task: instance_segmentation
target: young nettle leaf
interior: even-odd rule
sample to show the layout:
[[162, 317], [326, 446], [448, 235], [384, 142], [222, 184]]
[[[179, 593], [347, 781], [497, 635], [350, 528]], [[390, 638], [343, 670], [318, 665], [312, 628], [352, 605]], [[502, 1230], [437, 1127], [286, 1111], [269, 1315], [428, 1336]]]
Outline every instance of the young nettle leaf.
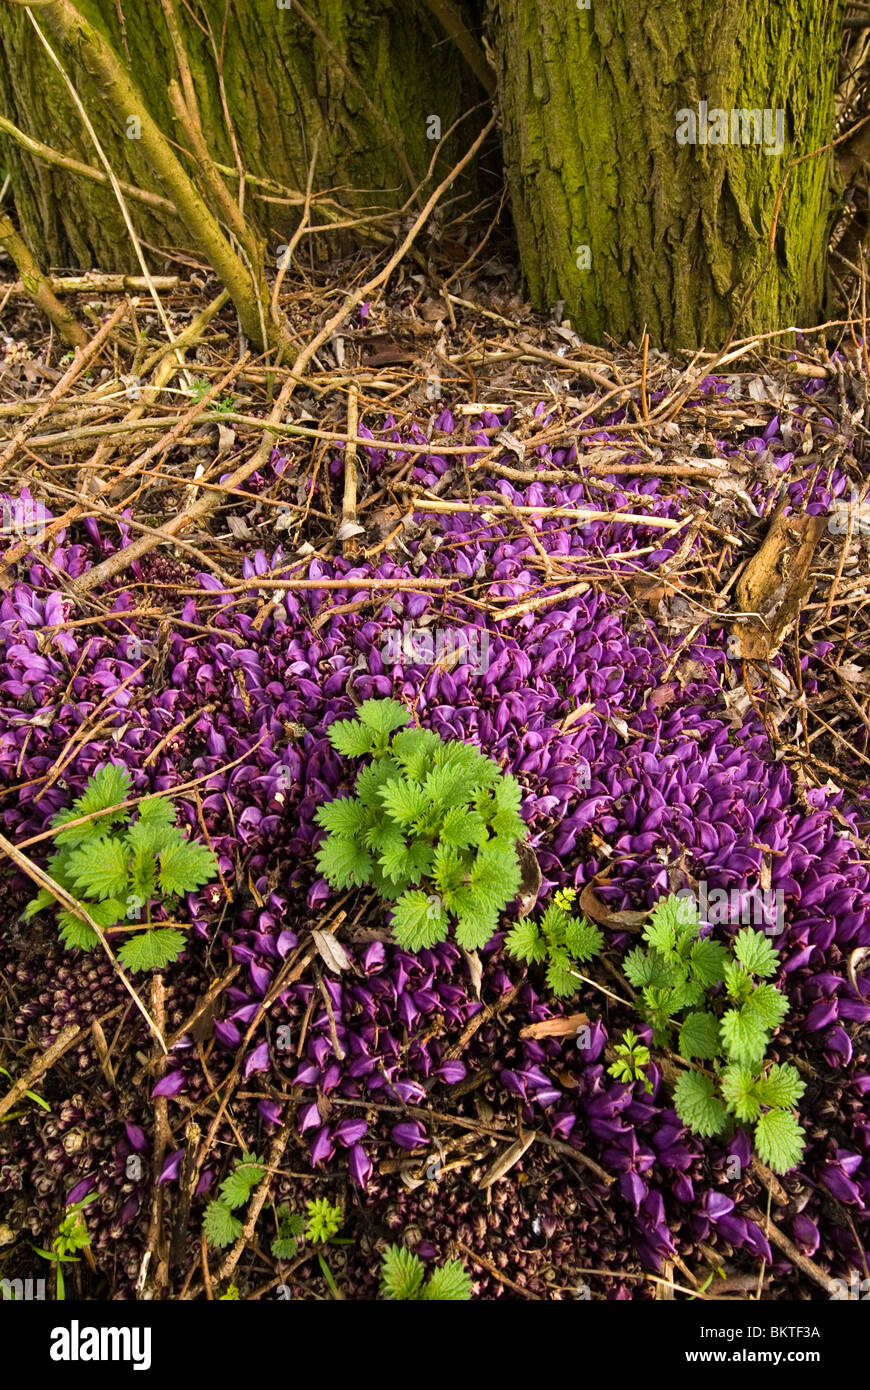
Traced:
[[207, 1242], [218, 1248], [224, 1248], [232, 1244], [242, 1233], [243, 1228], [241, 1220], [235, 1216], [229, 1207], [222, 1200], [211, 1200], [206, 1207], [203, 1224]]
[[688, 1013], [680, 1028], [679, 1047], [680, 1055], [689, 1060], [694, 1058], [707, 1059], [715, 1059], [721, 1052], [719, 1019], [713, 1014], [705, 1011]]
[[674, 1102], [679, 1118], [697, 1134], [708, 1137], [722, 1132], [726, 1125], [727, 1117], [725, 1106], [715, 1093], [715, 1083], [713, 1079], [695, 1071], [689, 1071], [681, 1074], [674, 1088]]
[[759, 1079], [756, 1086], [756, 1094], [761, 1104], [773, 1108], [783, 1108], [790, 1109], [797, 1105], [805, 1090], [805, 1085], [796, 1069], [789, 1064], [779, 1065], [775, 1064], [771, 1066], [767, 1075]]
[[624, 959], [625, 976], [642, 993], [643, 1011], [653, 1027], [655, 1045], [670, 1045], [675, 1027], [679, 1027], [679, 1051], [684, 1058], [712, 1063], [713, 1076], [694, 1071], [682, 1074], [675, 1088], [675, 1103], [681, 1119], [699, 1135], [721, 1133], [731, 1115], [741, 1123], [755, 1123], [758, 1153], [778, 1172], [794, 1165], [801, 1158], [803, 1133], [792, 1111], [805, 1087], [792, 1066], [772, 1066], [765, 1074], [765, 1054], [772, 1035], [789, 1011], [785, 994], [767, 980], [778, 972], [779, 956], [765, 934], [749, 928], [739, 930], [728, 945], [703, 936], [690, 900], [687, 909], [677, 898], [657, 902], [644, 933], [650, 949], [635, 948]]
[[333, 887], [342, 889], [370, 884], [380, 896], [395, 904], [392, 926], [398, 943], [414, 952], [445, 939], [453, 918], [457, 942], [471, 950], [486, 944], [498, 927], [501, 912], [519, 889], [521, 874], [516, 846], [527, 834], [517, 810], [521, 796], [519, 785], [476, 749], [458, 740], [444, 740], [432, 731], [410, 728], [407, 708], [393, 700], [369, 700], [360, 707], [357, 720], [336, 721], [328, 732], [334, 747], [348, 755], [370, 754], [372, 759], [356, 776], [355, 797], [343, 797], [318, 809], [316, 820], [328, 833], [316, 851], [317, 868]]
[[109, 837], [95, 840], [85, 848], [75, 850], [69, 856], [68, 869], [76, 889], [84, 891], [88, 897], [99, 900], [111, 897], [120, 897], [124, 892], [128, 877], [129, 857], [129, 848], [120, 838]]
[[526, 962], [543, 961], [547, 963], [546, 978], [548, 987], [557, 997], [566, 998], [576, 993], [578, 986], [577, 966], [599, 954], [603, 946], [603, 936], [599, 929], [583, 918], [573, 917], [565, 906], [554, 900], [546, 909], [538, 926], [527, 919], [514, 928], [506, 939], [505, 945], [510, 954]]
[[167, 895], [182, 894], [194, 891], [215, 877], [217, 868], [215, 855], [209, 848], [195, 841], [187, 841], [180, 836], [161, 849], [159, 855], [159, 881], [162, 892]]
[[778, 954], [767, 937], [762, 933], [747, 927], [738, 932], [733, 942], [733, 950], [737, 959], [749, 974], [765, 978], [775, 974], [779, 964]]
[[384, 1298], [392, 1301], [417, 1299], [425, 1277], [424, 1267], [419, 1258], [402, 1246], [393, 1245], [383, 1253], [381, 1271], [381, 1291]]
[[547, 944], [541, 936], [537, 926], [531, 919], [525, 919], [512, 928], [505, 940], [505, 947], [512, 956], [528, 964], [539, 963], [547, 958]]
[[[172, 927], [158, 927], [139, 933], [136, 923], [150, 924], [153, 909], [160, 902], [165, 908], [181, 894], [193, 891], [217, 875], [217, 859], [208, 847], [187, 839], [175, 824], [175, 808], [166, 796], [145, 797], [136, 810], [117, 806], [130, 795], [131, 778], [127, 769], [112, 763], [99, 769], [75, 804], [53, 817], [52, 827], [61, 827], [55, 837], [58, 852], [49, 859], [48, 870], [52, 878], [78, 901], [95, 924], [104, 931], [121, 927], [139, 934], [123, 943], [117, 953], [122, 966], [131, 971], [159, 969], [177, 959], [184, 947], [184, 935]], [[61, 940], [68, 947], [92, 951], [100, 942], [95, 929], [57, 901], [49, 890], [42, 890], [25, 910], [25, 920], [50, 906], [56, 906]], [[84, 814], [98, 817], [84, 825], [62, 828]]]
[[761, 1115], [755, 1128], [755, 1144], [760, 1157], [774, 1172], [783, 1173], [796, 1165], [802, 1156], [805, 1132], [789, 1109], [772, 1109]]
[[279, 1226], [278, 1236], [271, 1243], [271, 1253], [278, 1260], [293, 1260], [297, 1255], [299, 1238], [305, 1235], [306, 1221], [297, 1213], [292, 1212], [288, 1204], [281, 1204], [277, 1209], [278, 1226]]
[[118, 958], [122, 966], [132, 974], [152, 969], [162, 969], [178, 959], [185, 947], [184, 933], [175, 928], [153, 928], [128, 938], [118, 951]]
[[460, 1261], [449, 1261], [442, 1267], [434, 1269], [428, 1281], [425, 1280], [425, 1269], [419, 1257], [399, 1245], [392, 1245], [383, 1253], [380, 1275], [382, 1296], [389, 1301], [469, 1301], [472, 1295], [471, 1280]]
[[735, 1062], [730, 1064], [723, 1069], [721, 1080], [722, 1093], [728, 1107], [742, 1123], [754, 1121], [760, 1116], [761, 1106], [757, 1091], [757, 1083], [755, 1069]]
[[730, 1008], [723, 1014], [721, 1022], [721, 1034], [724, 1053], [730, 1059], [751, 1066], [758, 1066], [763, 1058], [769, 1039], [769, 1035], [762, 1021], [750, 1005], [744, 1004], [740, 1009]]
[[469, 1301], [472, 1295], [471, 1280], [460, 1261], [449, 1261], [444, 1265], [435, 1269], [421, 1291], [420, 1298], [425, 1301]]

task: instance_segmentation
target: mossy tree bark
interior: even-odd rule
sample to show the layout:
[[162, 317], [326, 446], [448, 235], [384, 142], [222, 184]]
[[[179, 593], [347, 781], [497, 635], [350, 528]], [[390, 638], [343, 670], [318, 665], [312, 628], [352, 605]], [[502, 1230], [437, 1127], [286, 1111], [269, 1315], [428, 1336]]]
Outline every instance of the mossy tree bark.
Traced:
[[[391, 0], [282, 0], [247, 0], [228, 7], [225, 0], [196, 0], [177, 9], [208, 148], [215, 162], [234, 170], [238, 156], [246, 172], [304, 194], [314, 140], [320, 135], [314, 188], [332, 189], [340, 207], [377, 214], [400, 209], [428, 168], [434, 149], [432, 115], [444, 131], [482, 95], [466, 64], [422, 0], [397, 5]], [[29, 154], [11, 138], [0, 134], [3, 159], [12, 172], [16, 206], [23, 232], [43, 261], [54, 265], [138, 272], [138, 264], [111, 188], [87, 180]], [[100, 163], [64, 86], [21, 6], [0, 0], [0, 112], [35, 139], [93, 166]], [[160, 0], [134, 5], [128, 0], [75, 0], [78, 11], [105, 36], [131, 76], [157, 126], [179, 146], [182, 164], [197, 179], [198, 170], [168, 94], [177, 70]], [[57, 51], [84, 102], [117, 178], [170, 198], [139, 139], [131, 138], [127, 112], [102, 101], [77, 47], [58, 42]], [[272, 255], [300, 221], [299, 207], [281, 202], [274, 189], [248, 181], [243, 206], [256, 234], [267, 237]], [[194, 247], [181, 222], [162, 209], [131, 202], [137, 233], [152, 246]], [[444, 145], [436, 167], [436, 182], [470, 144], [487, 116], [478, 111]], [[54, 42], [50, 6], [33, 11]], [[239, 178], [226, 174], [227, 185], [237, 197]], [[220, 215], [202, 182], [202, 195]]]
[[[741, 332], [817, 322], [824, 296], [826, 249], [832, 208], [832, 159], [829, 151], [791, 168], [779, 207], [778, 194], [790, 164], [831, 141], [843, 0], [717, 0], [716, 4], [686, 4], [684, 0], [489, 0], [490, 37], [497, 56], [504, 139], [514, 217], [525, 275], [535, 307], [546, 308], [562, 299], [577, 331], [599, 342], [603, 334], [638, 339], [646, 327], [652, 342], [667, 348], [713, 346], [727, 338], [736, 318]], [[768, 110], [771, 150], [777, 150], [775, 111], [783, 110], [784, 149], [770, 154], [742, 119], [733, 144], [730, 112]], [[715, 109], [728, 112], [728, 143], [699, 143], [715, 118], [714, 140], [723, 132]], [[692, 133], [688, 119], [677, 112], [695, 111], [695, 143], [677, 143]]]

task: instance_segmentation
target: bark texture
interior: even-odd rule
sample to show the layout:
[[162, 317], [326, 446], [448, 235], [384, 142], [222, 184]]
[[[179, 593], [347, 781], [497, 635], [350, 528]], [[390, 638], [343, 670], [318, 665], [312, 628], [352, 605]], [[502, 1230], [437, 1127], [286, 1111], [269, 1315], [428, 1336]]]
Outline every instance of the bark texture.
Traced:
[[[320, 133], [315, 189], [331, 188], [344, 207], [380, 213], [400, 208], [427, 169], [434, 149], [429, 116], [439, 116], [443, 132], [483, 95], [468, 68], [422, 0], [365, 0], [305, 0], [304, 11], [328, 42], [316, 34], [301, 13], [302, 0], [195, 0], [178, 10], [208, 147], [217, 163], [236, 168], [234, 142], [246, 172], [304, 193], [314, 139]], [[111, 189], [36, 158], [0, 130], [3, 160], [11, 171], [22, 230], [43, 261], [59, 266], [135, 271], [139, 268]], [[101, 167], [80, 118], [22, 8], [3, 2], [0, 6], [0, 112], [31, 137], [91, 166]], [[108, 37], [159, 127], [184, 150], [187, 142], [169, 100], [169, 83], [178, 73], [159, 0], [75, 0], [83, 16]], [[169, 198], [151, 166], [141, 141], [128, 135], [127, 111], [109, 108], [71, 46], [56, 40], [48, 10], [33, 10], [74, 82], [118, 178]], [[244, 209], [273, 252], [299, 222], [299, 208], [265, 200], [276, 190], [248, 182]], [[191, 245], [180, 222], [161, 208], [130, 202], [139, 236], [153, 246]], [[441, 153], [435, 173], [442, 175], [469, 145], [486, 118], [483, 111], [463, 123]], [[185, 168], [196, 176], [197, 162], [180, 153]], [[227, 177], [228, 187], [237, 195], [238, 178]]]
[[[523, 268], [534, 305], [542, 310], [562, 299], [576, 329], [591, 339], [640, 337], [646, 327], [653, 343], [667, 347], [715, 346], [727, 337], [736, 314], [745, 333], [816, 321], [824, 299], [826, 245], [830, 228], [832, 157], [827, 151], [791, 169], [779, 207], [772, 257], [768, 248], [780, 186], [792, 161], [822, 147], [832, 139], [836, 73], [843, 7], [840, 0], [720, 0], [711, 5], [673, 0], [578, 0], [489, 0], [489, 29], [497, 62], [505, 153]], [[676, 113], [704, 101], [711, 110], [784, 110], [784, 150], [772, 155], [756, 144], [678, 144]]]

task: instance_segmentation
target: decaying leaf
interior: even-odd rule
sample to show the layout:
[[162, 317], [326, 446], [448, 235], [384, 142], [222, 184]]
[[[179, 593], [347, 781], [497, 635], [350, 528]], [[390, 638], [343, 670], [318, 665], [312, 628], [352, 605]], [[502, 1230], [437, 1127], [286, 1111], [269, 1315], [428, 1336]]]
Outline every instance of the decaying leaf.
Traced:
[[487, 1188], [500, 1178], [506, 1175], [524, 1155], [536, 1138], [536, 1130], [513, 1143], [498, 1156], [479, 1183], [480, 1188]]
[[341, 943], [332, 935], [313, 928], [311, 934], [318, 952], [326, 967], [334, 973], [341, 973], [347, 970], [353, 969], [353, 964]]
[[529, 1024], [520, 1031], [520, 1039], [531, 1038], [574, 1036], [580, 1027], [589, 1023], [588, 1014], [580, 1012]]
[[584, 915], [600, 924], [613, 928], [630, 931], [638, 931], [649, 916], [649, 911], [612, 910], [598, 897], [592, 884], [587, 884], [582, 891], [579, 900], [579, 906]]
[[542, 874], [534, 850], [524, 842], [519, 842], [516, 848], [522, 874], [519, 892], [520, 905], [518, 913], [519, 918], [525, 918], [534, 909], [542, 884]]

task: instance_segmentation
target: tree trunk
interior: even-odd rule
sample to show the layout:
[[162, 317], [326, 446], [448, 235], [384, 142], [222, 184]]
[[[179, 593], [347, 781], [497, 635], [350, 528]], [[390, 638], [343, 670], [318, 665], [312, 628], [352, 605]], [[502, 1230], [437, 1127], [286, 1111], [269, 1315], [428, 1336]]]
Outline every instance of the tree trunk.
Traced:
[[[313, 190], [333, 189], [334, 206], [313, 215], [321, 225], [344, 219], [343, 207], [357, 217], [398, 211], [425, 174], [435, 147], [434, 139], [482, 97], [466, 63], [421, 0], [396, 5], [390, 0], [282, 0], [248, 0], [232, 5], [223, 0], [176, 6], [207, 143], [213, 160], [233, 171], [238, 166], [233, 141], [248, 176], [243, 207], [258, 234], [268, 236], [271, 257], [300, 221], [299, 206], [281, 200], [281, 189], [304, 193], [315, 139], [320, 136]], [[28, 154], [14, 139], [0, 131], [3, 158], [11, 172], [21, 230], [44, 264], [138, 272], [138, 264], [112, 189]], [[0, 113], [38, 141], [100, 170], [100, 160], [64, 85], [21, 6], [0, 0]], [[108, 38], [161, 130], [177, 143], [185, 169], [197, 178], [197, 161], [184, 156], [190, 148], [167, 93], [178, 70], [159, 0], [134, 5], [118, 0], [76, 0], [79, 11]], [[118, 179], [171, 199], [155, 175], [125, 111], [110, 109], [97, 97], [92, 76], [53, 29], [50, 8], [32, 10], [76, 86]], [[152, 246], [192, 246], [180, 221], [164, 208], [133, 199], [129, 204], [138, 235]], [[442, 177], [477, 135], [486, 114], [477, 112], [445, 143], [434, 172]], [[234, 197], [238, 196], [238, 176], [223, 175]], [[204, 182], [198, 186], [219, 216]]]
[[[843, 0], [718, 0], [710, 5], [679, 0], [490, 0], [490, 29], [497, 60], [506, 160], [522, 263], [533, 303], [542, 310], [562, 300], [576, 330], [591, 340], [639, 338], [646, 327], [654, 344], [670, 348], [715, 347], [736, 326], [746, 334], [818, 320], [824, 297], [826, 250], [832, 210], [830, 151], [814, 155], [790, 171], [781, 200], [778, 196], [790, 164], [831, 141]], [[757, 144], [754, 111], [769, 112]], [[783, 150], [777, 150], [777, 109], [782, 111]]]

